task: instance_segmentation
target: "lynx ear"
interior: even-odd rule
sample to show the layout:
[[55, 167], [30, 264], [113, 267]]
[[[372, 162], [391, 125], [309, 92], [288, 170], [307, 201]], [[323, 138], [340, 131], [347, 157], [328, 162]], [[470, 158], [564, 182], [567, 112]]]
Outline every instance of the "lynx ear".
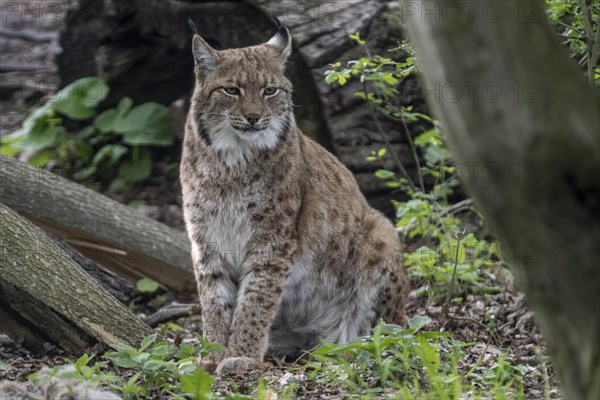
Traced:
[[272, 17], [277, 26], [278, 30], [277, 33], [265, 44], [276, 48], [280, 53], [280, 61], [283, 65], [291, 53], [292, 49], [292, 38], [290, 33], [288, 29], [284, 26], [281, 23], [277, 17]]
[[205, 77], [216, 69], [216, 64], [218, 57], [217, 51], [210, 46], [206, 41], [199, 36], [200, 35], [195, 34], [193, 40], [193, 44], [192, 49], [195, 63], [204, 77]]

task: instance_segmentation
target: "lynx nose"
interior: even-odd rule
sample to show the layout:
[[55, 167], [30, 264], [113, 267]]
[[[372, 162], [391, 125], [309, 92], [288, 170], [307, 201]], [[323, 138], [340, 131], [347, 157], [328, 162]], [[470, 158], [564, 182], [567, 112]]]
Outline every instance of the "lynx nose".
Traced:
[[252, 113], [250, 114], [245, 115], [246, 120], [252, 125], [256, 124], [259, 120], [260, 120], [261, 116], [257, 114]]

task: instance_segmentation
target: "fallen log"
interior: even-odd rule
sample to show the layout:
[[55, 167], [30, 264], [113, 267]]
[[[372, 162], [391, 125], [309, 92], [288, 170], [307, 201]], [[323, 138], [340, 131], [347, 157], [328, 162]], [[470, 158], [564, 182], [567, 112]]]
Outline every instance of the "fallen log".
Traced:
[[143, 277], [149, 277], [159, 282], [165, 287], [181, 290], [188, 289], [195, 290], [188, 239], [184, 234], [143, 216], [132, 209], [83, 186], [44, 170], [33, 167], [9, 157], [0, 155], [0, 202], [16, 211], [46, 231], [72, 246], [84, 255], [119, 274], [133, 281]]
[[22, 339], [25, 346], [42, 353], [48, 349], [47, 342], [70, 352], [81, 351], [96, 341], [106, 344], [121, 342], [133, 345], [151, 332], [150, 328], [136, 317], [131, 312], [96, 281], [53, 240], [40, 229], [6, 206], [0, 203], [0, 252], [0, 316], [2, 320], [2, 330], [15, 340]]

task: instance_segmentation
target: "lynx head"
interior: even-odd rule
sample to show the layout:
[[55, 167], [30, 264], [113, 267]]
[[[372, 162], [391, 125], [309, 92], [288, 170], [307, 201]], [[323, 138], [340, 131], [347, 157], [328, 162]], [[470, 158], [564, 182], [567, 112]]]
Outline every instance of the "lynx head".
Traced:
[[192, 100], [191, 117], [194, 128], [207, 145], [219, 151], [235, 154], [248, 154], [248, 151], [275, 148], [278, 142], [284, 138], [293, 122], [291, 91], [291, 84], [284, 74], [284, 65], [291, 52], [291, 36], [288, 30], [277, 22], [279, 30], [272, 39], [263, 44], [250, 47], [217, 51], [198, 35], [193, 37], [193, 53], [195, 61], [196, 86]]

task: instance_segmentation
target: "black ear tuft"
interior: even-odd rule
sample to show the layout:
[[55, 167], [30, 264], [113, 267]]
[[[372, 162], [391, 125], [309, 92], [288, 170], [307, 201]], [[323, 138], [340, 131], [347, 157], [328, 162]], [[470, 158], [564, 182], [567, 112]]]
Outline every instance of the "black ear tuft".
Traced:
[[273, 15], [272, 18], [273, 22], [276, 24], [277, 30], [277, 35], [280, 35], [285, 44], [288, 40], [288, 30], [286, 29], [278, 18], [278, 17]]
[[187, 21], [190, 28], [195, 34], [198, 34], [198, 31], [196, 25], [192, 19], [190, 18], [189, 17]]

